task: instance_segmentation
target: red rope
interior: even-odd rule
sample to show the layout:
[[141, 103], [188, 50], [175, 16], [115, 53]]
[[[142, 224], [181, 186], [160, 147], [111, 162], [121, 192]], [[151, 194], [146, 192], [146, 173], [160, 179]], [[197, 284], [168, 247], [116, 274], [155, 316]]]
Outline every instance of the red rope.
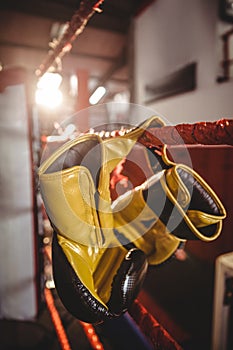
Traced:
[[[138, 142], [142, 144], [147, 147], [160, 146], [165, 145], [199, 144], [206, 145], [233, 145], [233, 119], [223, 119], [213, 122], [199, 122], [192, 124], [179, 124], [175, 126], [151, 127], [144, 131], [142, 135], [139, 137]], [[127, 134], [130, 130], [122, 128], [121, 130], [115, 130], [110, 133], [110, 132], [102, 130], [96, 133], [101, 135], [102, 138], [105, 139]]]
[[51, 292], [49, 289], [45, 288], [44, 292], [45, 298], [49, 312], [55, 328], [59, 342], [61, 346], [62, 350], [71, 350], [71, 348], [67, 337], [63, 326], [58, 312], [55, 306], [53, 297]]
[[90, 324], [80, 321], [79, 321], [91, 345], [94, 350], [104, 350], [103, 344], [100, 341], [95, 331], [94, 327]]
[[36, 75], [41, 78], [44, 74], [51, 66], [57, 57], [61, 57], [67, 52], [71, 50], [73, 41], [75, 40], [77, 36], [81, 34], [85, 27], [88, 21], [93, 15], [96, 12], [100, 12], [99, 7], [103, 1], [91, 0], [82, 0], [80, 4], [79, 8], [73, 15], [71, 19], [68, 24], [68, 26], [66, 30], [60, 39], [55, 43], [53, 43], [53, 49], [49, 51], [47, 55], [44, 60], [36, 71]]
[[140, 138], [139, 141], [146, 146], [156, 146], [165, 144], [169, 145], [188, 144], [216, 145], [233, 145], [233, 119], [223, 119], [213, 122], [199, 122], [192, 124], [179, 124], [175, 126], [166, 126], [159, 128], [153, 128], [146, 130]]
[[175, 341], [170, 335], [158, 322], [148, 311], [137, 299], [135, 301], [129, 310], [129, 313], [134, 320], [137, 324], [142, 332], [153, 345], [154, 350], [183, 350]]

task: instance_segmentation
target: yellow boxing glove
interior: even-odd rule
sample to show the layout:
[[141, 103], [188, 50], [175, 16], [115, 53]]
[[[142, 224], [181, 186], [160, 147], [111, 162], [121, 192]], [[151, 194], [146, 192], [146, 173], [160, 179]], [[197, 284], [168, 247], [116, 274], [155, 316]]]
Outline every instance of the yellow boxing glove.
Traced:
[[126, 156], [144, 130], [144, 126], [131, 131], [129, 135], [120, 136], [113, 139], [104, 141], [97, 135], [87, 134], [68, 142], [51, 155], [41, 166], [39, 170], [40, 187], [46, 210], [54, 229], [53, 248], [53, 268], [55, 284], [62, 301], [67, 308], [74, 316], [87, 322], [99, 322], [106, 318], [119, 316], [123, 312], [125, 312], [140, 290], [147, 268], [147, 260], [144, 253], [133, 245], [129, 249], [120, 244], [115, 236], [109, 185], [111, 172], [121, 159]]
[[39, 170], [40, 187], [46, 210], [54, 229], [53, 248], [53, 269], [55, 284], [62, 301], [67, 308], [74, 316], [87, 322], [97, 323], [107, 318], [115, 317], [126, 311], [140, 290], [147, 270], [147, 264], [158, 264], [168, 259], [184, 239], [200, 238], [208, 241], [217, 237], [221, 229], [221, 222], [225, 215], [225, 210], [217, 197], [200, 177], [187, 167], [171, 163], [167, 159], [145, 148], [142, 152], [148, 166], [147, 179], [136, 188], [122, 196], [112, 203], [110, 191], [110, 174], [120, 161], [137, 147], [137, 140], [148, 127], [163, 127], [163, 122], [158, 118], [152, 118], [125, 135], [103, 140], [95, 134], [86, 134], [66, 143], [50, 156], [41, 166]]
[[199, 239], [206, 242], [211, 241], [217, 238], [221, 232], [223, 219], [226, 217], [226, 212], [220, 200], [204, 180], [195, 172], [190, 168], [184, 165], [171, 163], [167, 160], [168, 168], [161, 171], [154, 175], [142, 184], [115, 200], [112, 206], [114, 217], [115, 229], [119, 240], [124, 243], [133, 242], [138, 248], [143, 250], [147, 257], [149, 264], [155, 265], [165, 262], [176, 250], [182, 241]]

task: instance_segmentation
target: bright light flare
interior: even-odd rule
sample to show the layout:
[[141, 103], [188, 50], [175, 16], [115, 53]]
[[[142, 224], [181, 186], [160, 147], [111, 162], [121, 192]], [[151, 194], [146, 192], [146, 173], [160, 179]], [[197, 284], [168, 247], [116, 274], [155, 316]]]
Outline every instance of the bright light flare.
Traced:
[[49, 73], [47, 72], [40, 78], [37, 84], [37, 89], [35, 93], [35, 100], [37, 104], [52, 109], [57, 107], [61, 104], [63, 100], [63, 96], [61, 90], [60, 92], [59, 87], [62, 81], [62, 77], [60, 74], [56, 73]]
[[94, 105], [98, 103], [104, 95], [105, 95], [106, 91], [105, 87], [101, 86], [99, 86], [94, 92], [91, 96], [89, 100], [90, 104]]
[[55, 90], [39, 89], [37, 89], [35, 95], [35, 99], [37, 104], [40, 105], [47, 107], [51, 109], [58, 107], [62, 103], [63, 99], [63, 97], [62, 93], [59, 89]]
[[73, 97], [78, 95], [78, 77], [75, 75], [71, 75], [70, 80], [70, 93], [72, 97], [73, 95]]
[[58, 73], [53, 73], [47, 72], [39, 79], [37, 85], [38, 89], [58, 89], [62, 81], [62, 76]]

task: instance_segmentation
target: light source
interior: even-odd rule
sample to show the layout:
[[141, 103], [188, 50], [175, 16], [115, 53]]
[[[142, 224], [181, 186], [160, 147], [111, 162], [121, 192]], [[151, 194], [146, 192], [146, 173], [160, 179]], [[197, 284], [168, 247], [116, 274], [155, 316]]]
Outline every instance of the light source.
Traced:
[[105, 94], [106, 92], [106, 88], [102, 86], [99, 86], [94, 92], [89, 99], [90, 104], [92, 104], [93, 105], [98, 103]]
[[35, 93], [35, 100], [38, 105], [42, 105], [44, 106], [52, 109], [57, 107], [61, 104], [63, 100], [63, 96], [62, 93], [59, 88], [62, 81], [62, 77], [60, 74], [47, 72], [40, 78], [37, 84], [37, 89]]
[[77, 75], [73, 75], [75, 74], [71, 75], [70, 80], [70, 95], [74, 97], [78, 95], [78, 79]]

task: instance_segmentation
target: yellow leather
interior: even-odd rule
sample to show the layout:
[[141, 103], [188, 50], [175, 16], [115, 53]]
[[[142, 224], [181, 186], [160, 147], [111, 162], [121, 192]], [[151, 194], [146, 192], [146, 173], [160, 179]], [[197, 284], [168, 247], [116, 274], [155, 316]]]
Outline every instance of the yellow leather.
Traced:
[[177, 168], [181, 166], [184, 170], [184, 167], [179, 165], [174, 165], [173, 167], [167, 170], [166, 175], [166, 182], [169, 188], [176, 200], [180, 205], [181, 207], [185, 207], [189, 204], [191, 199], [189, 191], [180, 179], [179, 175], [177, 172]]
[[[216, 194], [200, 175], [193, 170], [187, 166], [180, 164], [176, 164], [171, 168], [166, 171], [166, 178], [161, 178], [161, 183], [167, 196], [176, 207], [184, 218], [186, 223], [193, 233], [193, 235], [199, 239], [207, 242], [216, 239], [220, 235], [222, 227], [222, 221], [226, 216], [226, 212], [224, 207]], [[178, 169], [182, 169], [191, 174], [197, 182], [201, 185], [214, 201], [217, 206], [219, 210], [220, 215], [209, 214], [202, 212], [198, 210], [190, 210], [184, 211], [183, 207], [186, 207], [189, 203], [191, 198], [185, 186], [177, 172]], [[212, 225], [216, 223], [216, 229], [214, 233], [210, 237], [203, 235], [199, 229], [203, 227]]]
[[[125, 248], [121, 246], [115, 237], [113, 229], [114, 225], [111, 204], [110, 191], [109, 187], [110, 183], [110, 173], [115, 167], [130, 151], [140, 136], [152, 121], [158, 126], [162, 126], [163, 122], [158, 118], [152, 117], [139, 127], [123, 136], [110, 139], [102, 140], [99, 136], [91, 134], [86, 134], [68, 142], [62, 146], [49, 157], [41, 166], [39, 170], [40, 187], [47, 213], [58, 234], [58, 241], [64, 252], [69, 262], [82, 282], [91, 292], [93, 296], [105, 306], [109, 298], [111, 291], [111, 285], [114, 277], [127, 252]], [[73, 147], [91, 139], [98, 141], [101, 153], [101, 164], [98, 187], [95, 187], [90, 171], [83, 166], [78, 164], [75, 166], [55, 172], [50, 172], [50, 167], [66, 152]], [[97, 209], [94, 196], [97, 192], [99, 196]]]
[[62, 236], [63, 235], [58, 235], [58, 241], [75, 272], [81, 281], [88, 289], [97, 300], [107, 308], [106, 304], [109, 299], [111, 291], [111, 285], [114, 277], [119, 267], [127, 252], [125, 248], [119, 245], [115, 241], [115, 247], [100, 248], [97, 246], [89, 246], [80, 244]]
[[[175, 165], [167, 170], [162, 171], [149, 179], [142, 185], [120, 197], [115, 202], [113, 208], [114, 221], [115, 229], [130, 241], [132, 242], [147, 255], [149, 264], [159, 264], [167, 260], [175, 251], [181, 242], [186, 240], [183, 238], [175, 237], [165, 226], [148, 206], [143, 198], [142, 191], [148, 188], [154, 183], [160, 183], [163, 189], [165, 194], [180, 213], [180, 220], [184, 220], [187, 228], [192, 232], [193, 236], [203, 241], [212, 241], [218, 237], [222, 228], [222, 221], [226, 216], [225, 209], [215, 193], [199, 175], [187, 166], [181, 165]], [[191, 174], [212, 198], [219, 209], [219, 215], [205, 213], [198, 210], [188, 210], [184, 209], [190, 204], [191, 197], [189, 192], [185, 185], [182, 181], [177, 171], [180, 168]], [[215, 231], [209, 236], [202, 234], [200, 229], [204, 227], [213, 225], [216, 224]]]
[[[225, 216], [222, 215], [221, 217], [212, 215], [210, 214], [204, 213], [200, 211], [196, 210], [188, 210], [187, 213], [188, 217], [190, 220], [195, 226], [195, 227], [200, 228], [215, 224], [221, 224], [221, 220], [224, 219]], [[219, 227], [218, 231], [222, 228], [220, 227]]]
[[[46, 209], [52, 222], [57, 228], [61, 234], [73, 240], [79, 240], [78, 236], [85, 236], [84, 231], [91, 232], [97, 230], [96, 234], [93, 233], [92, 237], [99, 237], [99, 226], [103, 230], [108, 242], [111, 241], [112, 233], [113, 221], [111, 209], [111, 202], [109, 186], [110, 182], [110, 173], [115, 167], [130, 151], [139, 137], [152, 122], [160, 126], [164, 125], [158, 117], [152, 117], [139, 127], [124, 135], [109, 139], [103, 140], [98, 136], [93, 134], [86, 134], [68, 142], [62, 146], [47, 159], [41, 166], [38, 171], [40, 182], [41, 191]], [[99, 178], [98, 189], [95, 189], [89, 171], [81, 166], [74, 167], [54, 173], [47, 173], [50, 166], [63, 154], [68, 150], [80, 143], [90, 139], [98, 140], [101, 147], [102, 161]], [[96, 190], [98, 190], [99, 197], [98, 210], [98, 218], [96, 217], [96, 210], [93, 197]], [[68, 199], [67, 194], [70, 194]], [[92, 218], [89, 217], [93, 214]]]
[[138, 248], [140, 249], [147, 255], [148, 263], [155, 265], [160, 264], [167, 260], [176, 250], [180, 246], [181, 240], [170, 234], [163, 223], [158, 218], [153, 211], [149, 208], [144, 199], [142, 193], [144, 186], [141, 186], [117, 199], [113, 208], [114, 221], [115, 229], [130, 241]]
[[40, 177], [40, 186], [47, 213], [54, 226], [58, 229], [60, 234], [78, 243], [102, 246], [102, 237], [94, 200], [94, 196], [95, 190], [92, 178], [88, 170], [81, 166], [75, 166], [75, 167], [51, 174], [42, 174]]
[[[110, 174], [116, 166], [131, 150], [141, 135], [152, 124], [161, 127], [164, 123], [158, 118], [152, 117], [138, 128], [124, 135], [109, 139], [103, 140], [98, 135], [86, 134], [65, 144], [52, 154], [42, 165], [39, 170], [40, 187], [46, 210], [52, 223], [56, 227], [59, 243], [72, 267], [82, 282], [99, 301], [105, 306], [109, 299], [113, 279], [127, 252], [125, 248], [121, 246], [115, 236], [114, 229], [118, 231], [145, 253], [150, 264], [160, 264], [169, 258], [178, 247], [182, 240], [172, 235], [145, 202], [142, 195], [145, 184], [124, 196], [112, 205], [109, 188], [110, 184]], [[216, 238], [221, 230], [221, 221], [226, 215], [224, 208], [215, 194], [198, 175], [187, 167], [182, 166], [186, 171], [190, 171], [193, 175], [211, 195], [218, 205], [221, 216], [208, 215], [199, 211], [192, 210], [185, 212], [184, 207], [190, 202], [190, 196], [185, 186], [180, 179], [176, 169], [182, 165], [176, 165], [167, 159], [165, 154], [164, 159], [172, 168], [161, 172], [157, 180], [161, 183], [166, 194], [184, 217], [185, 222], [189, 226], [196, 237], [206, 241]], [[89, 170], [85, 167], [79, 164], [66, 169], [50, 173], [49, 168], [61, 156], [71, 148], [90, 139], [97, 141], [100, 146], [101, 158], [99, 181], [96, 188]], [[217, 229], [214, 237], [204, 237], [198, 228], [217, 222]], [[97, 192], [99, 197], [97, 205], [94, 197]], [[149, 185], [149, 178], [145, 185]]]

